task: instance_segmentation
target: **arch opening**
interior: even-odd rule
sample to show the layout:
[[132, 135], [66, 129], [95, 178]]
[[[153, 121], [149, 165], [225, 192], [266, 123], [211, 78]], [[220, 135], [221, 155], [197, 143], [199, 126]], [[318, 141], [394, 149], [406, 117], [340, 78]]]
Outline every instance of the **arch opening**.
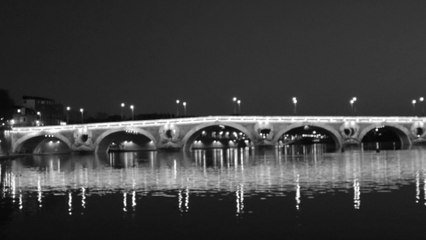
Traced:
[[410, 146], [410, 142], [408, 136], [404, 132], [397, 128], [390, 126], [378, 126], [371, 129], [362, 137], [361, 141], [364, 150], [395, 150], [404, 149]]
[[279, 148], [283, 148], [283, 151], [287, 153], [302, 154], [316, 153], [323, 152], [336, 152], [339, 148], [339, 142], [337, 138], [334, 134], [327, 130], [323, 128], [317, 126], [309, 125], [305, 125], [290, 129], [290, 130], [283, 133], [278, 139], [277, 143]]
[[155, 144], [152, 139], [145, 135], [139, 132], [133, 131], [128, 131], [122, 130], [124, 131], [119, 131], [111, 133], [104, 137], [99, 143], [97, 148], [97, 152], [126, 152], [147, 151], [151, 151], [156, 149]]
[[66, 142], [57, 137], [53, 135], [41, 135], [39, 136], [31, 137], [23, 142], [16, 148], [15, 152], [23, 154], [23, 153], [32, 154], [60, 154], [67, 153], [71, 152], [71, 149]]
[[244, 148], [252, 146], [252, 141], [248, 135], [244, 132], [234, 127], [223, 125], [212, 125], [200, 129], [191, 135], [186, 144], [187, 148], [192, 150], [201, 149], [215, 149], [238, 148]]

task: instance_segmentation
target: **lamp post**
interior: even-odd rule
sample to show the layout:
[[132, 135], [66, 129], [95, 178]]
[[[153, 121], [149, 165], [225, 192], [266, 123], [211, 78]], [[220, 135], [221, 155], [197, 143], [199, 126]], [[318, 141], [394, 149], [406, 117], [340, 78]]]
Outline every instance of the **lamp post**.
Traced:
[[420, 105], [421, 103], [422, 111], [421, 116], [424, 116], [425, 112], [424, 105], [423, 101], [424, 103], [424, 97], [420, 97], [419, 99]]
[[413, 99], [412, 102], [413, 110], [413, 114], [415, 117], [416, 111], [415, 106], [417, 101]]
[[237, 97], [233, 97], [232, 99], [233, 103], [233, 114], [235, 115], [237, 112]]
[[180, 101], [178, 98], [176, 101], [176, 106], [177, 104], [176, 109], [176, 117], [180, 116], [179, 115], [179, 105]]
[[357, 102], [357, 97], [353, 97], [352, 99], [354, 103], [353, 107], [353, 111], [355, 115], [356, 113], [356, 107], [355, 103]]
[[356, 111], [355, 102], [357, 101], [357, 97], [353, 97], [350, 101], [351, 109], [352, 114], [355, 115]]
[[66, 109], [66, 122], [68, 125], [69, 121], [69, 111], [71, 110], [70, 106], [67, 106]]
[[241, 115], [241, 101], [239, 98], [237, 101], [238, 108], [237, 113], [238, 111], [238, 115]]
[[134, 105], [130, 105], [130, 108], [132, 112], [132, 120], [134, 120]]
[[297, 102], [298, 102], [296, 97], [294, 97], [293, 96], [292, 101], [294, 105], [294, 113], [296, 116], [297, 112]]
[[121, 119], [123, 122], [124, 118], [124, 111], [125, 103], [121, 103]]
[[187, 104], [188, 103], [184, 102], [182, 104], [184, 108], [184, 116], [188, 115], [187, 114], [187, 109], [186, 108]]
[[80, 108], [81, 118], [81, 123], [84, 123], [84, 109], [82, 108]]

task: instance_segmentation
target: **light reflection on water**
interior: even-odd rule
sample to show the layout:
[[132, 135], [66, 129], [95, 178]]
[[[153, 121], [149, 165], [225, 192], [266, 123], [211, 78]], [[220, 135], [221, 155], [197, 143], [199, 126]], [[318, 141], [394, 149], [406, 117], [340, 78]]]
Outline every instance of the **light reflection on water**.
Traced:
[[[96, 207], [99, 198], [111, 198], [110, 211], [118, 210], [126, 214], [136, 214], [145, 207], [143, 203], [147, 198], [172, 199], [175, 203], [166, 207], [177, 210], [181, 215], [190, 213], [204, 204], [201, 199], [214, 199], [218, 201], [224, 201], [229, 198], [233, 199], [233, 208], [222, 209], [222, 211], [231, 211], [234, 216], [239, 217], [262, 211], [256, 208], [270, 199], [286, 199], [296, 212], [311, 211], [304, 209], [305, 205], [315, 205], [315, 199], [327, 195], [330, 203], [340, 201], [332, 197], [342, 194], [351, 200], [334, 204], [349, 207], [354, 211], [362, 211], [364, 204], [363, 196], [373, 193], [395, 193], [405, 186], [414, 186], [412, 195], [404, 196], [417, 205], [426, 205], [425, 150], [419, 149], [400, 151], [365, 152], [357, 151], [338, 153], [319, 154], [314, 151], [309, 154], [288, 154], [284, 151], [272, 150], [217, 149], [215, 150], [197, 150], [191, 153], [175, 152], [148, 152], [112, 154], [107, 156], [93, 155], [68, 155], [36, 156], [2, 162], [0, 166], [1, 178], [1, 207], [18, 211], [56, 208], [55, 211], [62, 211], [71, 216], [75, 214], [83, 215]], [[52, 198], [62, 202], [63, 209], [52, 205]], [[159, 203], [160, 207], [164, 207], [165, 203]]]

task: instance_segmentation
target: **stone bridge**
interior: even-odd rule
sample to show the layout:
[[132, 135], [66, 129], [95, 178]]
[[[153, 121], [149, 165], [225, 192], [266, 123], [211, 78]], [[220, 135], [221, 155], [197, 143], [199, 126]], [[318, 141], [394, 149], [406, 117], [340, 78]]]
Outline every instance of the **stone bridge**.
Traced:
[[210, 127], [219, 127], [236, 130], [244, 135], [253, 147], [262, 146], [278, 146], [283, 135], [292, 130], [306, 126], [311, 126], [325, 131], [332, 139], [338, 149], [350, 144], [360, 144], [365, 136], [371, 131], [385, 127], [392, 130], [398, 137], [402, 148], [408, 148], [416, 143], [424, 142], [426, 138], [425, 123], [426, 118], [416, 117], [376, 117], [332, 116], [210, 116], [206, 117], [182, 118], [171, 119], [98, 123], [54, 126], [28, 127], [15, 127], [5, 133], [9, 151], [13, 153], [41, 153], [48, 152], [49, 145], [57, 145], [53, 152], [80, 151], [98, 152], [107, 151], [116, 142], [125, 141], [129, 139], [144, 138], [144, 150], [171, 149], [179, 149], [190, 150], [197, 137]]

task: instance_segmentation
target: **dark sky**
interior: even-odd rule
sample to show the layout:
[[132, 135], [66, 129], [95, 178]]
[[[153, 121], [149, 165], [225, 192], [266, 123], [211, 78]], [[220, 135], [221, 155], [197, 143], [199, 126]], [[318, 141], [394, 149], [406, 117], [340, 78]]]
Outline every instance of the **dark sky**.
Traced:
[[359, 113], [365, 115], [412, 115], [411, 99], [426, 95], [426, 1], [341, 1], [260, 1], [176, 1], [70, 1], [66, 0], [38, 1], [1, 0], [0, 5], [0, 88], [8, 89], [14, 98], [20, 101], [21, 95], [33, 95], [52, 98], [73, 108], [82, 107], [92, 113], [98, 112], [119, 113], [121, 102], [133, 103], [137, 113], [175, 112], [175, 98], [188, 101], [188, 113], [198, 115], [228, 114], [232, 112], [232, 96], [242, 99], [242, 114], [287, 115], [292, 113], [291, 97], [297, 96], [299, 114], [326, 115], [350, 114], [349, 99], [357, 95]]

